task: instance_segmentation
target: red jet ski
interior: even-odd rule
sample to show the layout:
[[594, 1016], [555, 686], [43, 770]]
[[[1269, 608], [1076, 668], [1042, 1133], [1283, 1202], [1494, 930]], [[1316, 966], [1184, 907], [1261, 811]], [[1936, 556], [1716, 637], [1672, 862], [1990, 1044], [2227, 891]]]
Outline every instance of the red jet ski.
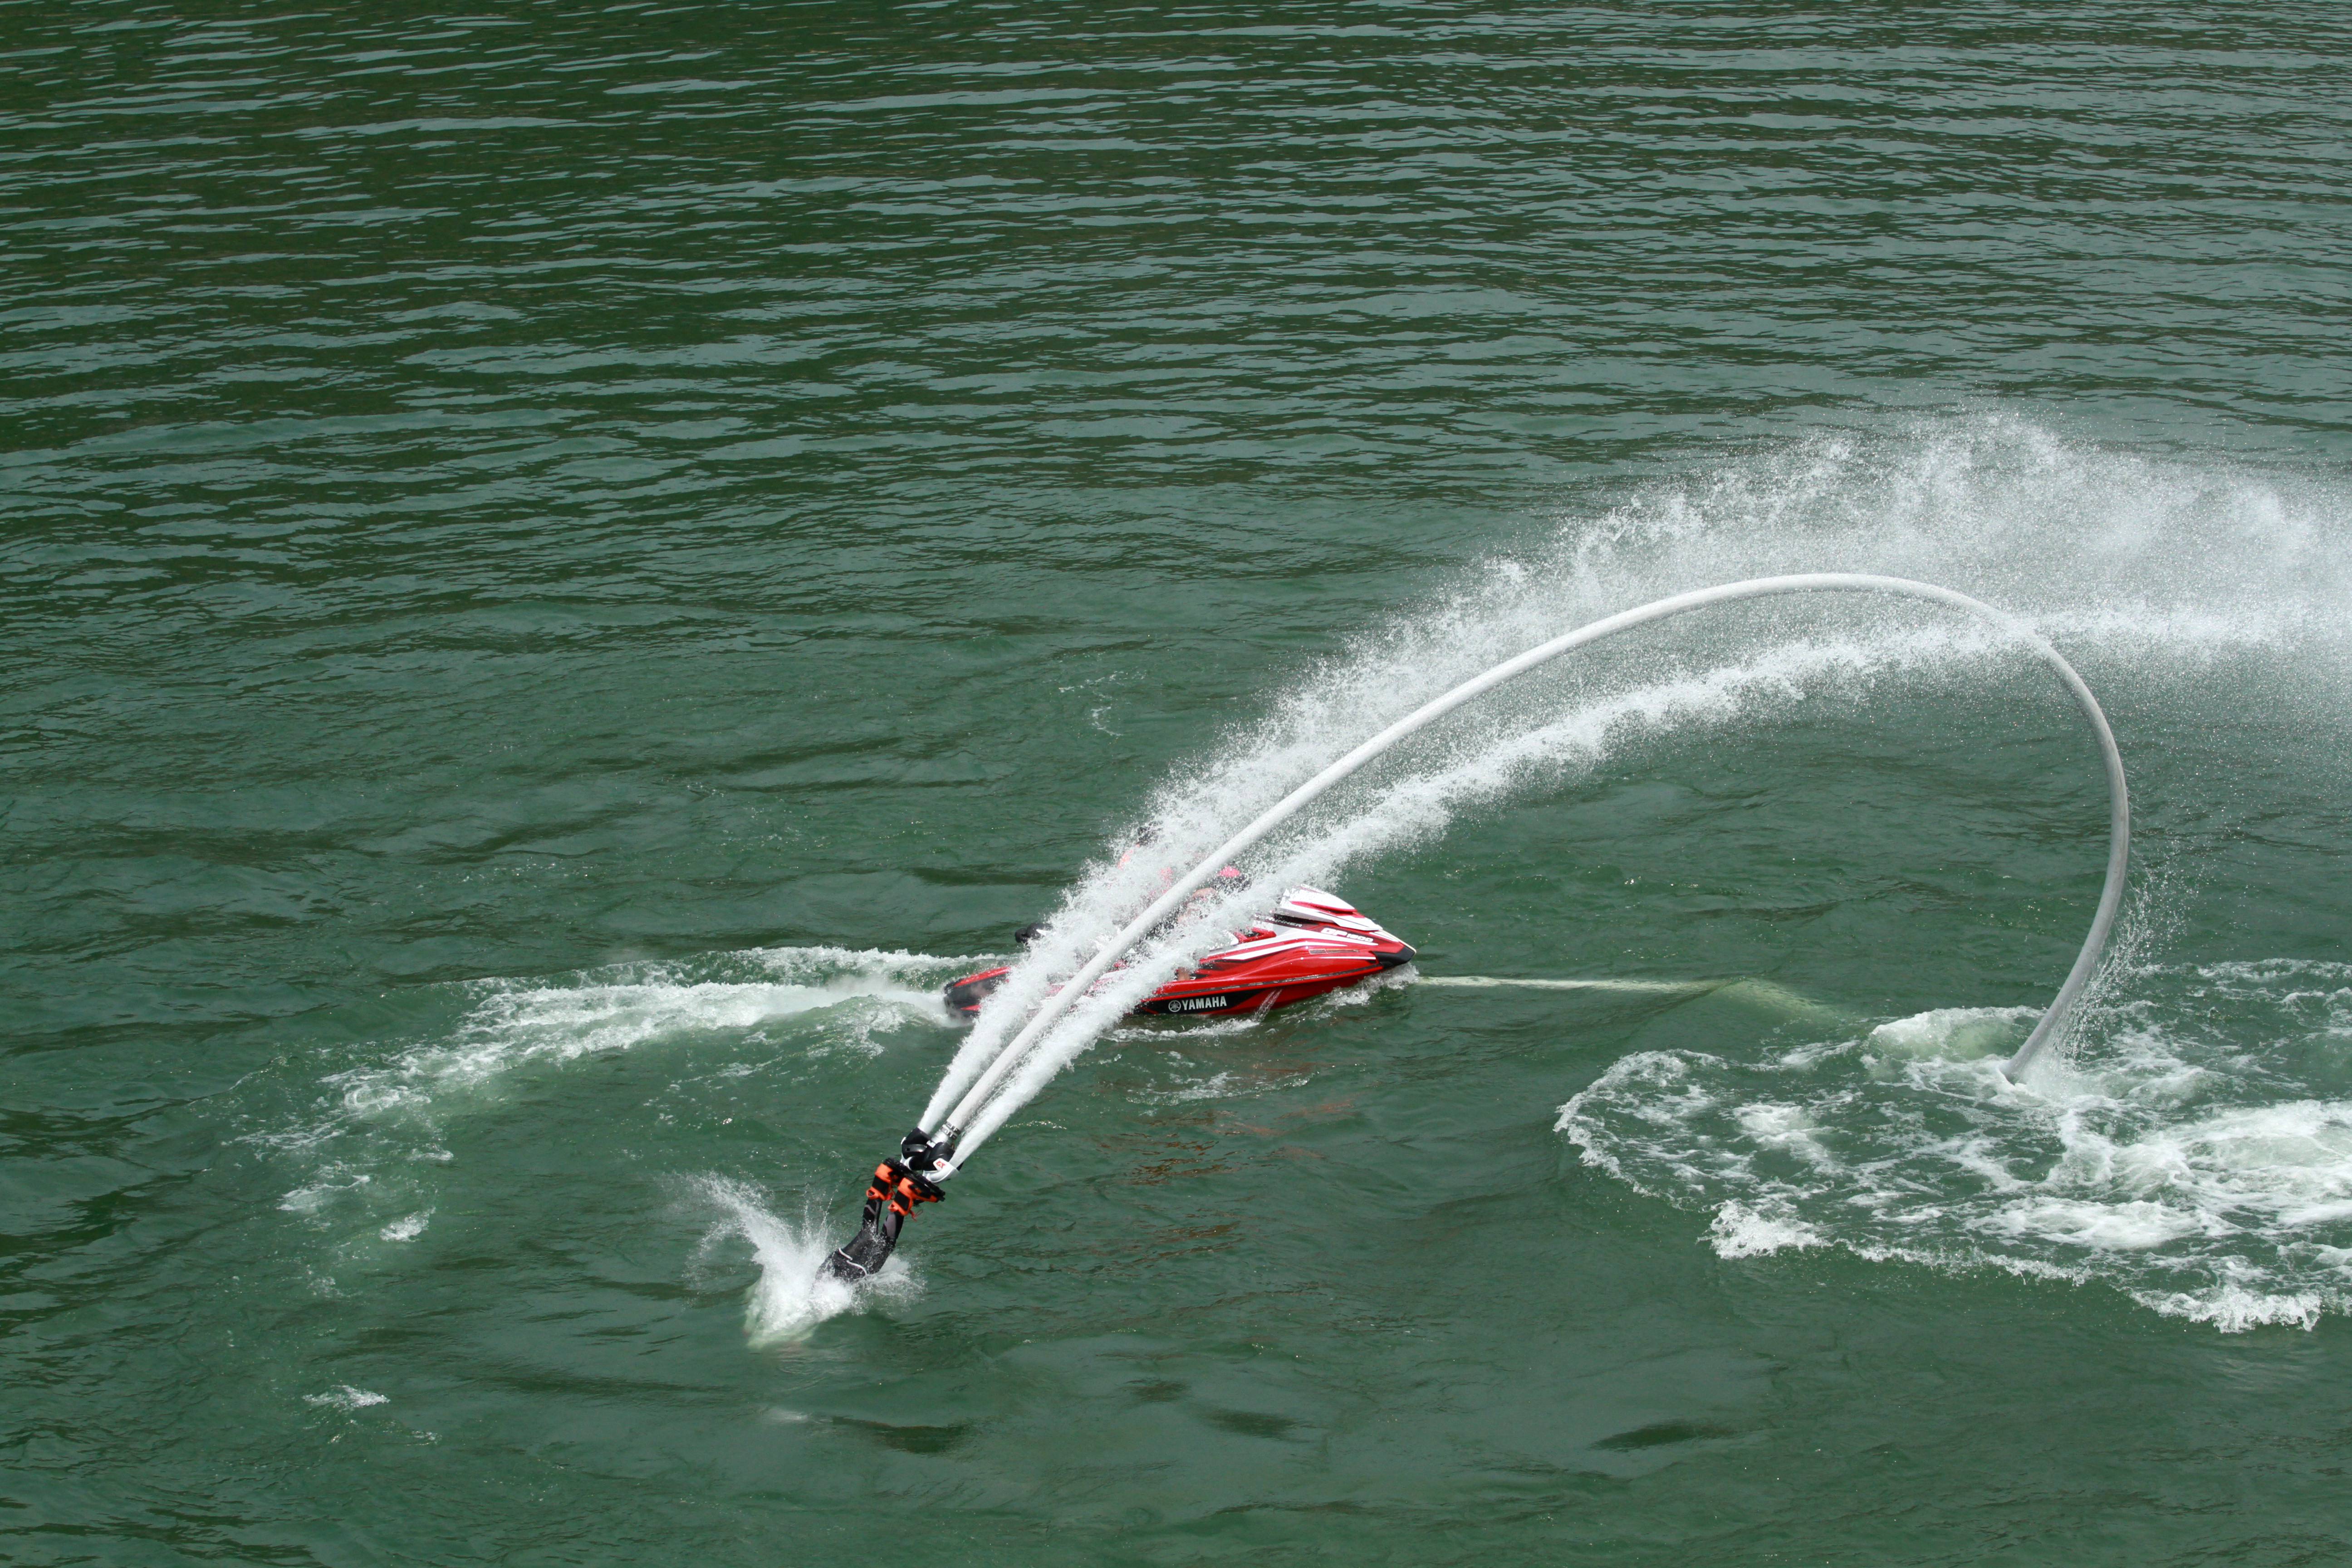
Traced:
[[[1278, 905], [1229, 946], [1208, 954], [1133, 1008], [1135, 1015], [1193, 1016], [1249, 1013], [1280, 1007], [1363, 981], [1413, 961], [1415, 950], [1332, 894], [1304, 886], [1291, 889]], [[1006, 978], [1010, 966], [999, 966], [957, 980], [944, 988], [944, 999], [950, 1008], [971, 1017]]]

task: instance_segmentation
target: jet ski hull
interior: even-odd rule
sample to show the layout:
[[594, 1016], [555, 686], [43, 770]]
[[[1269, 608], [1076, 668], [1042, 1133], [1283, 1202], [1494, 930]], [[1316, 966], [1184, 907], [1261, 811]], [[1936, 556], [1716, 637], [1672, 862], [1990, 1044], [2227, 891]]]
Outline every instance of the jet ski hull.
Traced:
[[[1229, 946], [1209, 954], [1135, 1005], [1133, 1015], [1188, 1017], [1233, 1016], [1277, 1009], [1363, 982], [1412, 961], [1415, 950], [1332, 895], [1309, 888], [1293, 889], [1276, 910]], [[971, 1016], [1011, 972], [1002, 965], [961, 978], [945, 987], [944, 999], [951, 1011]]]

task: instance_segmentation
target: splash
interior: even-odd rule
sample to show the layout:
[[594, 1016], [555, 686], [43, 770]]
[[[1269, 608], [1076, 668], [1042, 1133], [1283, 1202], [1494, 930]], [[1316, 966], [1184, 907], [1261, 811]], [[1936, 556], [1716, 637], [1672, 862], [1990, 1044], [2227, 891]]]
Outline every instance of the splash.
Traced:
[[717, 1215], [701, 1243], [698, 1257], [707, 1263], [732, 1242], [748, 1243], [760, 1273], [745, 1304], [745, 1331], [750, 1343], [761, 1349], [799, 1344], [822, 1322], [843, 1314], [909, 1300], [920, 1293], [920, 1281], [902, 1258], [893, 1258], [876, 1276], [852, 1286], [821, 1267], [834, 1247], [832, 1221], [812, 1204], [797, 1226], [774, 1215], [755, 1188], [729, 1178], [710, 1174], [692, 1183], [693, 1196]]
[[2016, 1088], [1990, 1068], [2023, 1029], [2026, 1010], [1945, 1009], [1885, 1024], [1859, 1040], [1833, 1041], [1750, 1062], [1691, 1050], [1629, 1056], [1562, 1107], [1558, 1125], [1590, 1166], [1675, 1205], [1710, 1212], [1713, 1246], [1726, 1258], [1834, 1245], [1864, 1258], [2115, 1287], [2151, 1310], [2236, 1331], [2273, 1323], [2311, 1327], [2323, 1313], [2352, 1311], [2352, 1100], [2275, 1097], [2279, 1084], [2326, 1036], [2352, 1033], [2352, 965], [2278, 963], [2147, 968], [2131, 977], [2146, 1022]]
[[[2341, 778], [2341, 700], [2352, 672], [2352, 564], [2342, 499], [2312, 486], [2084, 448], [2042, 427], [1996, 417], [1936, 421], [1885, 437], [1831, 436], [1744, 459], [1573, 519], [1523, 553], [1484, 563], [1465, 587], [1286, 677], [1272, 711], [1165, 779], [1137, 819], [1153, 831], [1151, 854], [1118, 864], [1128, 833], [1079, 879], [974, 1030], [922, 1119], [932, 1127], [1023, 1017], [1152, 896], [1160, 866], [1188, 864], [1357, 742], [1459, 681], [1565, 629], [1675, 593], [1729, 580], [1833, 568], [1928, 580], [1997, 604], [2063, 646], [2103, 693], [2145, 725], [2227, 725], [2252, 710], [2314, 720], [2274, 743]], [[2221, 1237], [2212, 1205], [2168, 1210], [2169, 1197], [2054, 1193], [2040, 1206], [1979, 1212], [1928, 1182], [1918, 1203], [1836, 1184], [1856, 1163], [1854, 1116], [1899, 1169], [1916, 1134], [1949, 1170], [2004, 1194], [2095, 1163], [2093, 1138], [2159, 1141], [2121, 1162], [2210, 1171], [2259, 1147], [2250, 1181], [2299, 1190], [2330, 1164], [2332, 1100], [2312, 1100], [2296, 1133], [2257, 1137], [2230, 1124], [2131, 1129], [2100, 1108], [2117, 1103], [2142, 1114], [2179, 1086], [2224, 1074], [2220, 1060], [2155, 1051], [2085, 1087], [2055, 1061], [2029, 1095], [2003, 1083], [1991, 1062], [2021, 1040], [2032, 1012], [1948, 1007], [1853, 1037], [1834, 1016], [1790, 1013], [1817, 1041], [1759, 1067], [1711, 1057], [1629, 1058], [1563, 1114], [1593, 1164], [1661, 1194], [1706, 1194], [1719, 1247], [1737, 1257], [1828, 1244], [2077, 1279], [2114, 1277], [2112, 1257], [2164, 1258]], [[1732, 729], [1825, 697], [1858, 708], [1967, 696], [2013, 678], [2017, 656], [1983, 633], [1905, 606], [1788, 603], [1685, 623], [1496, 695], [1376, 764], [1256, 851], [1244, 868], [1256, 889], [1202, 900], [1193, 919], [1137, 951], [1038, 1046], [971, 1131], [1000, 1125], [1148, 993], [1291, 882], [1337, 883], [1352, 865], [1434, 838], [1458, 819], [1532, 788], [1554, 787], [1658, 736]], [[2224, 1249], [2130, 1281], [2138, 1300], [2230, 1326], [2306, 1319], [2338, 1286], [2265, 1257]], [[2248, 1199], [2227, 1209], [2236, 1246], [2287, 1222], [2251, 1223]], [[1833, 1190], [1880, 1219], [1861, 1230], [1843, 1213], [1815, 1213]], [[2117, 1013], [2086, 1033], [2097, 1049], [2121, 1039]], [[1782, 1074], [1801, 1089], [1774, 1100], [1757, 1074]]]

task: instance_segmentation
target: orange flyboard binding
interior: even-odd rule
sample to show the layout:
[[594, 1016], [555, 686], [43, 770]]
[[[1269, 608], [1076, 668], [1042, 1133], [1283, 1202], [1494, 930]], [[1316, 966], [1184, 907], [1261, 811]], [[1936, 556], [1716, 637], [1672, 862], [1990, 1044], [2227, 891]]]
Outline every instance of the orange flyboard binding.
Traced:
[[[1362, 981], [1413, 961], [1415, 950], [1335, 896], [1309, 887], [1297, 887], [1232, 945], [1211, 953], [1137, 1005], [1135, 1015], [1191, 1016], [1241, 1014], [1284, 1006]], [[1002, 965], [956, 981], [945, 987], [944, 998], [950, 1009], [971, 1017], [1011, 972]]]
[[950, 1162], [953, 1147], [935, 1145], [928, 1134], [916, 1128], [902, 1140], [900, 1157], [879, 1163], [866, 1190], [860, 1229], [851, 1240], [830, 1256], [825, 1268], [834, 1277], [854, 1284], [877, 1273], [893, 1252], [902, 1226], [919, 1204], [941, 1201], [945, 1194], [941, 1187], [924, 1173]]

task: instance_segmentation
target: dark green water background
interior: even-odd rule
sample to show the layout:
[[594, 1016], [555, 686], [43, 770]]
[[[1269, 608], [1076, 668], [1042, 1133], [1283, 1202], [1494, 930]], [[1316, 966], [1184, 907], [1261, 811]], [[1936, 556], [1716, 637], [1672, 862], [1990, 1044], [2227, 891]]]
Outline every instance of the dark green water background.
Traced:
[[[1544, 8], [1408, 5], [163, 6], [0, 4], [0, 1557], [21, 1563], [2308, 1563], [2352, 1554], [2352, 991], [2344, 639], [2352, 26], [2336, 5]], [[796, 1338], [756, 1331], [768, 1214], [829, 1239], [958, 1040], [922, 996], [1053, 901], [1169, 777], [1236, 751], [1285, 692], [1402, 648], [1431, 678], [1545, 623], [1776, 568], [1909, 571], [2032, 614], [2108, 700], [2140, 794], [2144, 892], [2076, 1068], [2004, 1099], [1963, 1026], [2048, 996], [2095, 897], [2104, 820], [2086, 747], [2042, 682], [1989, 654], [1885, 661], [1930, 616], [1752, 616], [1665, 637], [1675, 673], [1859, 639], [1861, 664], [1656, 725], [1332, 877], [1444, 976], [1767, 977], [1852, 1023], [1753, 1000], [1410, 985], [1233, 1030], [1122, 1037], [1063, 1076], [914, 1226], [898, 1290]], [[1570, 715], [1596, 692], [1562, 675], [1538, 702]], [[1331, 698], [1333, 736], [1379, 714]]]

